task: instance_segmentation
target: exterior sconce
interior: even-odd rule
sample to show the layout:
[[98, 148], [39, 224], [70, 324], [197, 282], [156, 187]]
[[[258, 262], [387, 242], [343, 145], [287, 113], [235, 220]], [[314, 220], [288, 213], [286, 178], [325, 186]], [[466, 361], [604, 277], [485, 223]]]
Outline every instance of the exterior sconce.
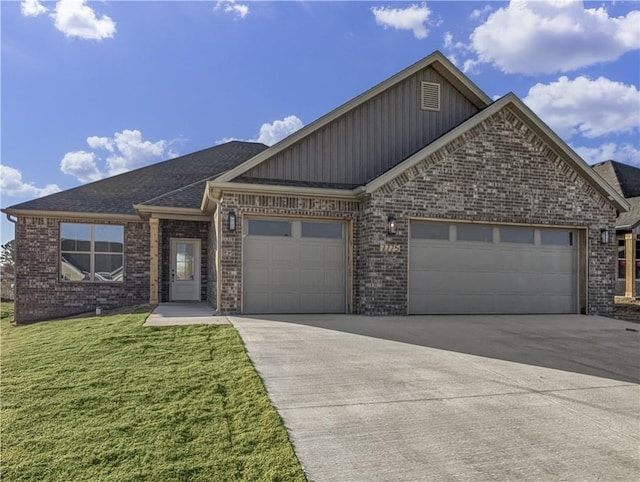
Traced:
[[388, 222], [387, 231], [389, 235], [393, 235], [397, 234], [397, 227], [396, 218], [393, 216], [388, 216]]
[[237, 218], [235, 213], [234, 212], [230, 212], [228, 216], [228, 230], [231, 232], [235, 232], [237, 227]]
[[600, 232], [600, 243], [603, 244], [609, 244], [609, 231], [606, 229], [601, 229]]

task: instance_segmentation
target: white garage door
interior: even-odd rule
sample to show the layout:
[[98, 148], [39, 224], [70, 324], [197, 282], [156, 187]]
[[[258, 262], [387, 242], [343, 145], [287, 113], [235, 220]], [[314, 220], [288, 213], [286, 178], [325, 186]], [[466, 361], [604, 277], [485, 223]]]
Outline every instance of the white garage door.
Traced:
[[262, 219], [246, 219], [245, 224], [246, 235], [243, 244], [243, 312], [248, 313], [344, 313], [346, 309], [346, 232], [344, 223], [306, 220]]
[[530, 313], [577, 313], [577, 233], [571, 230], [524, 227], [413, 221], [410, 229], [409, 280], [408, 313], [413, 314]]

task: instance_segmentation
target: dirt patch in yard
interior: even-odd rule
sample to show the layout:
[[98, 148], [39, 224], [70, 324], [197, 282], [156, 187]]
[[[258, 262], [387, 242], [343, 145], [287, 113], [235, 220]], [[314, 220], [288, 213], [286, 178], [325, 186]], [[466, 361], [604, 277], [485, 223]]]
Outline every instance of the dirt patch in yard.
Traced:
[[640, 323], [640, 299], [620, 297], [615, 297], [615, 317], [622, 320], [631, 321], [636, 323]]

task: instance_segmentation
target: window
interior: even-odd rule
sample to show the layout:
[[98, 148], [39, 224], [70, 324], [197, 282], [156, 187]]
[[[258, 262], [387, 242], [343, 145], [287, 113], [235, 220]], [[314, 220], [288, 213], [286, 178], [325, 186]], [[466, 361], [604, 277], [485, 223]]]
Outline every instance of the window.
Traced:
[[618, 268], [618, 275], [617, 273], [618, 279], [624, 280], [626, 276], [626, 265], [625, 240], [623, 236], [618, 239], [618, 262], [617, 260]]
[[416, 222], [411, 224], [411, 238], [416, 239], [449, 240], [449, 225], [444, 223]]
[[476, 225], [457, 225], [457, 240], [460, 241], [493, 242], [493, 229], [492, 227]]
[[340, 223], [331, 223], [309, 222], [302, 222], [301, 235], [302, 237], [317, 238], [323, 238], [342, 239], [343, 231], [343, 225]]
[[124, 252], [124, 227], [113, 225], [98, 225], [67, 223], [60, 223], [60, 238], [61, 256], [60, 275], [62, 280], [77, 281], [112, 282], [123, 282]]
[[573, 233], [569, 231], [548, 229], [542, 229], [541, 232], [541, 244], [546, 245], [569, 246], [573, 246]]
[[500, 227], [500, 241], [503, 243], [513, 243], [530, 244], [534, 244], [534, 228], [518, 227]]
[[255, 220], [248, 220], [248, 234], [251, 235], [274, 236], [284, 236], [291, 237], [291, 221]]

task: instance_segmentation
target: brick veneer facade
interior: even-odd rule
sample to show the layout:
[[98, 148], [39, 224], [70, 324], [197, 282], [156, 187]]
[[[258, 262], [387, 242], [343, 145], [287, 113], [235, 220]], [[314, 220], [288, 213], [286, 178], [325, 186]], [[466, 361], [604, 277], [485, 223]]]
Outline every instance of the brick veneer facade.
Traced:
[[[587, 239], [580, 242], [589, 246], [586, 267], [588, 285], [581, 296], [581, 305], [588, 314], [612, 315], [613, 311], [614, 272], [616, 249], [612, 242], [603, 246], [599, 241], [601, 228], [613, 232], [616, 210], [571, 167], [509, 109], [503, 109], [432, 154], [360, 202], [225, 193], [221, 205], [223, 220], [233, 210], [240, 218], [248, 214], [339, 217], [353, 220], [353, 279], [352, 288], [353, 312], [368, 315], [407, 314], [408, 223], [410, 218], [429, 218], [497, 223], [518, 223], [579, 228]], [[235, 233], [229, 233], [223, 222], [222, 238], [221, 311], [227, 313], [239, 313], [242, 305], [242, 222]], [[398, 232], [393, 236], [387, 235], [387, 219], [390, 214], [397, 218]], [[399, 252], [384, 252], [381, 246], [387, 244], [399, 246]]]
[[204, 301], [208, 299], [208, 282], [209, 248], [209, 236], [210, 222], [191, 221], [183, 220], [168, 220], [164, 219], [160, 221], [159, 233], [160, 237], [160, 256], [161, 260], [160, 273], [160, 302], [166, 302], [170, 301], [170, 238], [192, 238], [201, 240], [200, 266], [201, 276], [201, 295], [200, 299]]
[[124, 225], [125, 246], [124, 261], [124, 282], [98, 283], [62, 281], [60, 275], [60, 264], [59, 243], [60, 223], [71, 222], [87, 223], [89, 220], [69, 219], [58, 219], [38, 217], [19, 217], [16, 226], [16, 283], [15, 322], [22, 323], [67, 316], [94, 310], [98, 306], [107, 309], [149, 302], [149, 225], [145, 222], [136, 222], [98, 221], [93, 224], [115, 224]]
[[[215, 305], [219, 283], [220, 313], [240, 313], [242, 308], [242, 242], [245, 216], [256, 215], [344, 219], [350, 228], [349, 243], [353, 248], [348, 259], [352, 270], [348, 311], [368, 315], [407, 314], [408, 227], [411, 218], [475, 221], [490, 223], [518, 223], [545, 226], [563, 226], [580, 229], [581, 265], [581, 306], [587, 314], [612, 315], [617, 247], [614, 242], [599, 244], [600, 229], [614, 232], [615, 208], [605, 199], [513, 112], [506, 107], [445, 145], [360, 201], [291, 196], [244, 194], [224, 191], [220, 205], [220, 273], [214, 270], [216, 234], [211, 222], [162, 220], [160, 224], [161, 256], [160, 269], [161, 301], [169, 300], [169, 240], [172, 236], [202, 239], [201, 266], [201, 298]], [[23, 322], [68, 315], [93, 309], [98, 305], [106, 308], [144, 302], [149, 300], [149, 226], [147, 222], [126, 222], [125, 227], [125, 282], [101, 284], [59, 281], [59, 223], [64, 220], [21, 216], [16, 227], [17, 251], [16, 321]], [[393, 237], [387, 234], [388, 215], [396, 216], [398, 231]], [[226, 221], [231, 211], [238, 216], [237, 231], [230, 232]], [[397, 252], [387, 252], [381, 247], [390, 244], [398, 248]]]

